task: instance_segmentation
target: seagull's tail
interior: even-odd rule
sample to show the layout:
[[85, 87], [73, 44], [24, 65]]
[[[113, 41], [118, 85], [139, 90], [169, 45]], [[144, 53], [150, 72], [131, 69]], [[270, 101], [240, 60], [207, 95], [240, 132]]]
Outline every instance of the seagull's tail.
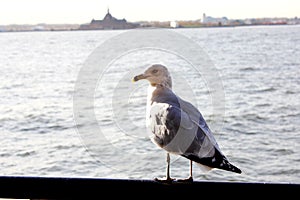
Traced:
[[224, 170], [233, 172], [241, 174], [242, 172], [239, 168], [230, 163], [227, 159], [219, 150], [215, 148], [215, 152], [214, 156], [210, 157], [204, 157], [200, 158], [199, 156], [192, 154], [187, 154], [181, 155], [193, 161], [208, 167], [213, 168], [218, 168]]
[[215, 153], [214, 158], [216, 162], [215, 163], [215, 167], [221, 169], [237, 173], [241, 174], [242, 172], [239, 168], [230, 163], [224, 155], [220, 152], [218, 151], [220, 150], [215, 149]]
[[230, 163], [229, 162], [226, 158], [225, 158], [218, 168], [229, 171], [241, 174], [242, 172], [239, 168]]

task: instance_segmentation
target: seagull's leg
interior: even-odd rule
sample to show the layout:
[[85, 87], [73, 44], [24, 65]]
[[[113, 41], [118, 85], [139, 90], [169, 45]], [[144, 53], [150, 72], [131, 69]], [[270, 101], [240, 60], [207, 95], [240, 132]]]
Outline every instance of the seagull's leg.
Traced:
[[167, 167], [166, 176], [166, 180], [171, 180], [170, 175], [170, 156], [168, 152], [167, 154]]
[[190, 160], [190, 174], [188, 178], [184, 179], [179, 179], [176, 181], [181, 182], [193, 182], [193, 181], [192, 166], [193, 162], [194, 161]]
[[167, 183], [171, 183], [174, 179], [173, 180], [170, 176], [170, 156], [168, 152], [167, 155], [167, 160], [166, 158], [167, 164], [166, 173], [166, 177], [165, 179], [161, 179], [155, 178], [155, 181]]
[[194, 161], [190, 160], [190, 174], [188, 178], [186, 179], [188, 180], [192, 182], [193, 182], [193, 178], [192, 167], [193, 162]]

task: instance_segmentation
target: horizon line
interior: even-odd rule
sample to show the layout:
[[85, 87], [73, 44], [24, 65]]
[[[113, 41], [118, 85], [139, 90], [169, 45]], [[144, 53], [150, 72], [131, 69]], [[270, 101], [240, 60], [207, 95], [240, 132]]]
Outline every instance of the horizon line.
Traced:
[[[20, 25], [79, 25], [83, 24], [90, 23], [91, 20], [96, 19], [94, 18], [87, 22], [82, 23], [78, 22], [45, 22], [27, 23], [16, 23], [0, 24], [0, 26]], [[298, 19], [298, 16], [292, 17], [266, 17], [255, 17], [237, 18], [227, 18], [226, 16], [218, 17], [209, 16], [209, 15], [206, 17], [221, 18], [225, 17], [229, 20], [237, 20], [256, 19]], [[201, 18], [197, 18], [199, 19], [185, 19], [167, 20], [146, 20], [128, 21], [131, 22], [135, 23], [140, 22], [162, 22], [181, 21], [198, 21], [203, 19]]]

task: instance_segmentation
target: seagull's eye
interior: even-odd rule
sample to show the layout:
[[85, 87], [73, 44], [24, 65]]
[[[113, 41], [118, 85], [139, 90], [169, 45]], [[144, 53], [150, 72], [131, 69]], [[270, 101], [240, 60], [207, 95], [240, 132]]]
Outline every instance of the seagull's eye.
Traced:
[[153, 73], [157, 73], [159, 71], [155, 69], [151, 72]]

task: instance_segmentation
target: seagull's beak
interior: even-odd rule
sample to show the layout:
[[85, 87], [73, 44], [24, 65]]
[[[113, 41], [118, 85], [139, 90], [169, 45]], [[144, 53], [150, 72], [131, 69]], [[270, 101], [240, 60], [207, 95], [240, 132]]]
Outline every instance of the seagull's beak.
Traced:
[[132, 80], [132, 82], [136, 82], [143, 79], [147, 79], [145, 78], [149, 77], [143, 74], [142, 74], [135, 76]]

